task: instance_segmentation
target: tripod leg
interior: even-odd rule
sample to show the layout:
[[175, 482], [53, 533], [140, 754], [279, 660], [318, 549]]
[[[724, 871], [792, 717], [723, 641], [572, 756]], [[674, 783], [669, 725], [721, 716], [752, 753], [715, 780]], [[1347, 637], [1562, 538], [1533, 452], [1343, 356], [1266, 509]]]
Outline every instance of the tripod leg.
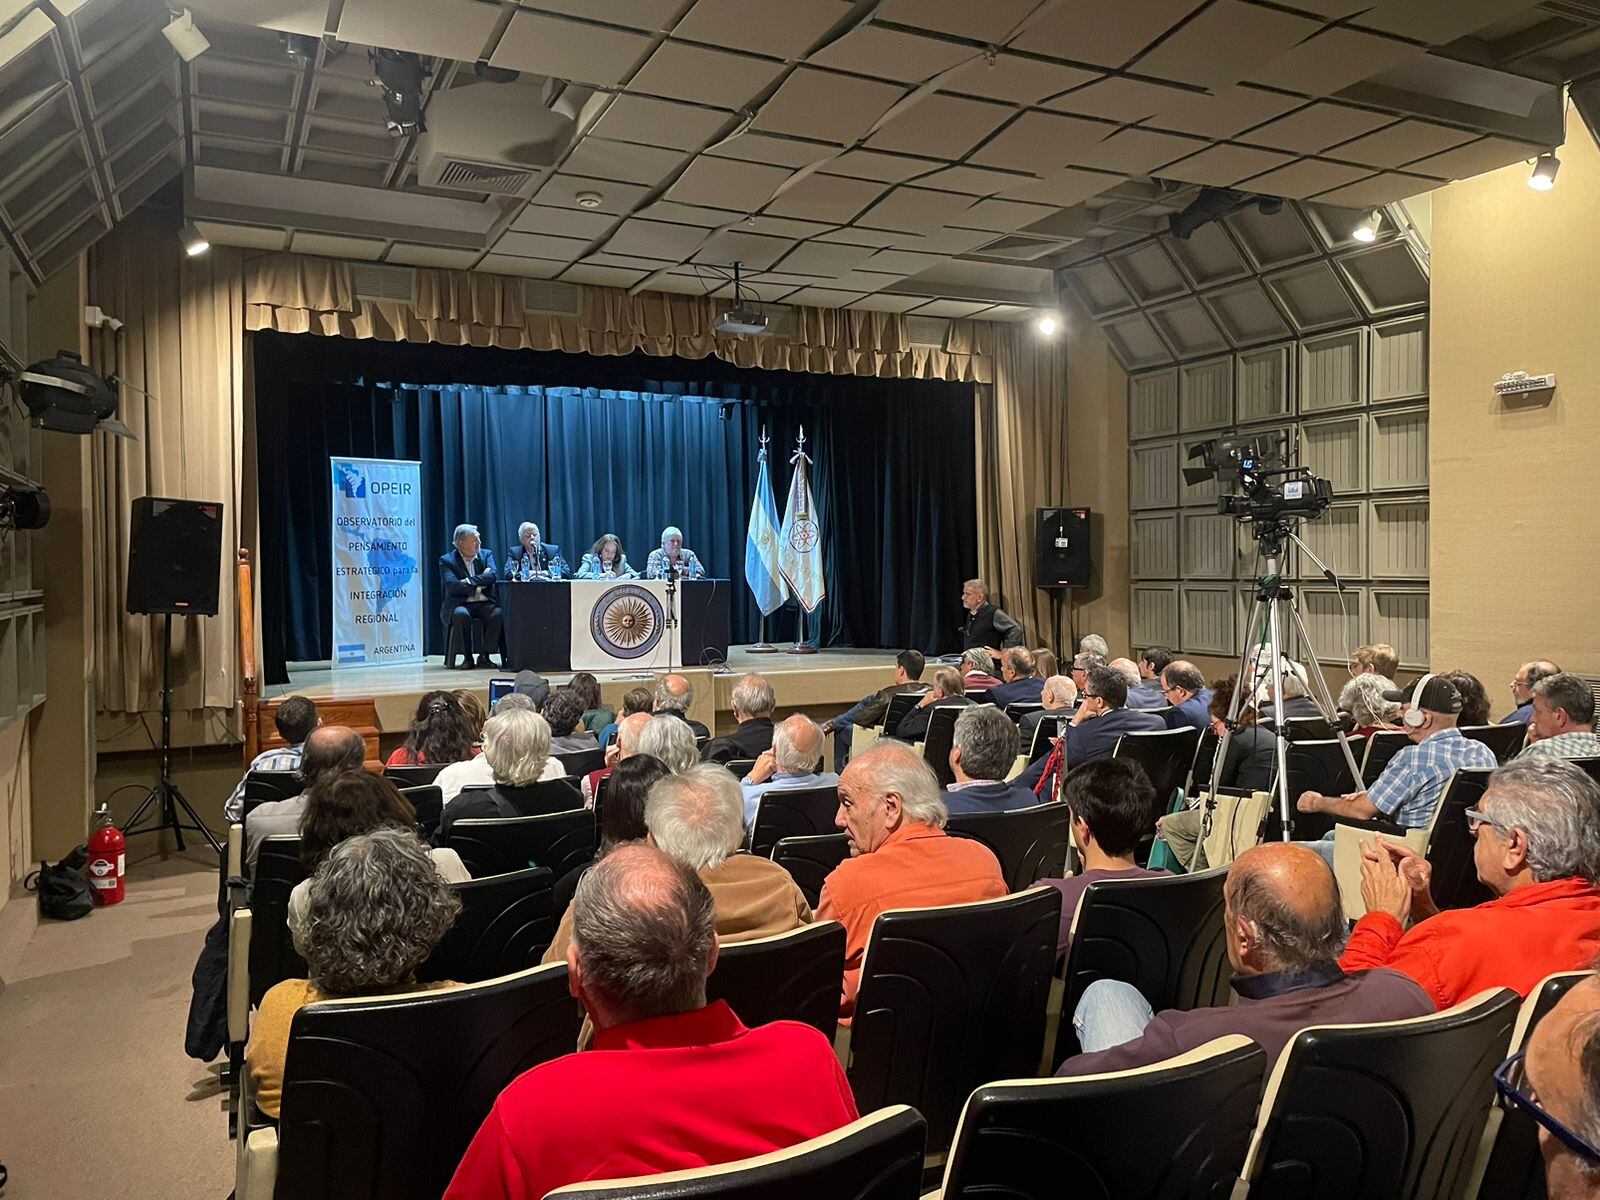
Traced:
[[1290, 604], [1289, 610], [1303, 644], [1307, 647], [1308, 672], [1314, 680], [1320, 694], [1314, 697], [1333, 730], [1336, 738], [1339, 742], [1355, 788], [1360, 791], [1363, 786], [1360, 768], [1356, 761], [1348, 739], [1337, 721], [1337, 705], [1317, 657], [1304, 621], [1297, 608]]
[[177, 791], [175, 784], [169, 783], [165, 785], [166, 793], [164, 800], [164, 824], [171, 828], [174, 835], [177, 851], [182, 854], [186, 849], [183, 833], [183, 826], [179, 818], [174, 800], [174, 796]]
[[[215, 851], [220, 854], [223, 848], [210, 830], [199, 817], [197, 813], [177, 786], [173, 783], [170, 787], [170, 798], [183, 809], [193, 823], [189, 828], [201, 834]], [[176, 811], [173, 812], [173, 827], [177, 835], [179, 850], [183, 849], [181, 829], [185, 827], [179, 823]]]

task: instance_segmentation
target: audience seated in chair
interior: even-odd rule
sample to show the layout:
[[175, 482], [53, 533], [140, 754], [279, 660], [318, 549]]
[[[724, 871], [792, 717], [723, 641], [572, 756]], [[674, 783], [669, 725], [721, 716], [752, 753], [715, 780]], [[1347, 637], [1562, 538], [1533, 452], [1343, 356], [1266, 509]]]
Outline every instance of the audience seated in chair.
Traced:
[[963, 653], [959, 666], [964, 689], [985, 691], [1001, 685], [1003, 681], [994, 673], [996, 669], [992, 652], [984, 647], [973, 647]]
[[1341, 962], [1349, 970], [1386, 966], [1414, 978], [1442, 1010], [1488, 988], [1508, 987], [1524, 996], [1550, 973], [1588, 968], [1600, 954], [1600, 786], [1579, 768], [1557, 757], [1516, 761], [1496, 769], [1476, 810], [1468, 811], [1478, 877], [1498, 898], [1472, 908], [1437, 912], [1430, 893], [1427, 860], [1403, 845], [1374, 842], [1363, 845], [1362, 892], [1368, 911], [1356, 924]]
[[602, 769], [590, 772], [582, 777], [580, 784], [585, 808], [594, 808], [596, 796], [601, 781], [608, 778], [621, 762], [639, 753], [639, 741], [645, 729], [653, 719], [649, 712], [636, 712], [625, 715], [619, 723], [613, 726], [617, 734], [614, 742], [605, 750], [605, 765]]
[[[1281, 662], [1281, 688], [1283, 696], [1283, 720], [1324, 717], [1322, 711], [1308, 693], [1304, 666], [1284, 658]], [[1264, 675], [1256, 689], [1257, 706], [1261, 721], [1275, 720], [1275, 706], [1270, 675]]]
[[804, 714], [794, 714], [776, 727], [771, 748], [761, 753], [742, 782], [745, 825], [753, 825], [760, 797], [768, 791], [838, 786], [839, 778], [834, 772], [818, 772], [823, 749], [823, 729]]
[[[245, 1062], [255, 1082], [259, 1107], [276, 1119], [293, 1013], [306, 1004], [342, 996], [395, 994], [419, 989], [414, 975], [451, 928], [461, 904], [413, 831], [381, 829], [345, 839], [329, 852], [309, 884], [303, 907], [291, 910], [291, 934], [307, 960], [308, 980], [285, 980], [271, 987], [263, 998], [253, 1024]], [[428, 989], [452, 986], [449, 982], [420, 985]]]
[[274, 712], [274, 722], [278, 733], [287, 745], [261, 751], [250, 763], [240, 781], [224, 803], [224, 817], [231, 822], [239, 821], [243, 813], [243, 800], [246, 782], [253, 771], [299, 771], [306, 738], [322, 722], [314, 702], [303, 696], [293, 695], [280, 700]]
[[1154, 790], [1143, 768], [1132, 761], [1114, 758], [1087, 764], [1069, 774], [1062, 799], [1071, 811], [1073, 839], [1082, 861], [1082, 869], [1068, 878], [1039, 880], [1061, 891], [1063, 899], [1057, 948], [1060, 955], [1068, 951], [1077, 907], [1087, 886], [1099, 880], [1144, 878], [1169, 872], [1138, 867], [1134, 858], [1146, 829], [1145, 823], [1155, 804]]
[[1209, 706], [1214, 694], [1205, 684], [1204, 674], [1192, 663], [1184, 660], [1176, 660], [1168, 665], [1161, 677], [1164, 696], [1171, 708], [1163, 715], [1168, 728], [1191, 727], [1202, 731], [1211, 725]]
[[598, 737], [599, 746], [604, 749], [608, 749], [617, 735], [620, 719], [638, 713], [648, 714], [652, 712], [654, 701], [651, 691], [643, 687], [633, 687], [624, 694], [621, 713], [599, 730]]
[[1514, 1103], [1538, 1122], [1540, 1147], [1544, 1159], [1546, 1190], [1549, 1200], [1600, 1200], [1600, 979], [1592, 977], [1573, 987], [1534, 1028], [1523, 1056], [1516, 1056], [1502, 1068], [1503, 1086], [1514, 1092]]
[[[1232, 732], [1216, 786], [1251, 791], [1271, 791], [1276, 777], [1276, 739], [1271, 730], [1259, 725], [1254, 707], [1246, 703], [1237, 716], [1238, 728]], [[1207, 865], [1203, 847], [1195, 857], [1204, 817], [1203, 808], [1196, 807], [1165, 815], [1157, 820], [1157, 833], [1166, 843], [1177, 862], [1186, 868], [1203, 869]], [[1208, 711], [1213, 731], [1220, 740], [1237, 683], [1237, 676], [1230, 676], [1213, 684]], [[1213, 763], [1196, 763], [1197, 780], [1204, 774], [1208, 777]]]
[[566, 778], [546, 779], [545, 772], [550, 756], [550, 727], [541, 714], [519, 707], [508, 710], [500, 707], [485, 725], [485, 757], [494, 778], [490, 785], [464, 788], [442, 811], [438, 840], [448, 844], [450, 829], [457, 820], [471, 819], [514, 818], [568, 810], [581, 806], [581, 796], [577, 787], [562, 781]]
[[446, 1193], [447, 1200], [538, 1200], [557, 1187], [583, 1180], [633, 1176], [732, 1161], [780, 1149], [838, 1129], [858, 1117], [853, 1096], [827, 1037], [810, 1026], [786, 1020], [747, 1030], [725, 1002], [706, 1003], [706, 978], [716, 966], [718, 917], [712, 893], [693, 869], [648, 845], [618, 847], [584, 876], [573, 900], [572, 938], [565, 952], [572, 993], [582, 1002], [596, 1031], [594, 1049], [537, 1066], [506, 1087], [470, 1145]]
[[1045, 799], [1054, 795], [1053, 781], [1062, 771], [1063, 760], [1067, 769], [1074, 769], [1081, 764], [1111, 757], [1123, 733], [1161, 731], [1168, 727], [1157, 713], [1137, 711], [1125, 707], [1128, 683], [1123, 673], [1108, 664], [1089, 668], [1086, 687], [1081, 690], [1082, 699], [1070, 723], [1064, 727], [1060, 745], [1052, 753], [1037, 760], [1026, 769], [1016, 782]]
[[1032, 807], [1039, 802], [1029, 789], [1004, 780], [1018, 755], [1019, 737], [1017, 725], [998, 708], [986, 705], [967, 707], [956, 719], [948, 762], [956, 780], [946, 787], [943, 799], [948, 813], [985, 813]]
[[1080, 701], [1088, 689], [1088, 672], [1096, 667], [1109, 665], [1109, 655], [1081, 648], [1071, 662], [1070, 676], [1077, 690]]
[[685, 723], [697, 738], [709, 738], [709, 730], [704, 724], [686, 715], [693, 702], [693, 686], [687, 678], [678, 674], [669, 674], [661, 678], [656, 687], [653, 710], [656, 715], [668, 715]]
[[1230, 866], [1224, 894], [1226, 941], [1237, 1004], [1156, 1015], [1132, 985], [1102, 978], [1089, 985], [1072, 1016], [1084, 1052], [1065, 1061], [1057, 1075], [1089, 1075], [1151, 1065], [1228, 1034], [1241, 1034], [1260, 1044], [1271, 1062], [1300, 1029], [1316, 1024], [1391, 1021], [1429, 1014], [1433, 1007], [1424, 991], [1401, 973], [1382, 969], [1346, 974], [1337, 961], [1346, 928], [1336, 884], [1330, 867], [1302, 844], [1272, 843], [1248, 849]]
[[1537, 683], [1546, 678], [1563, 672], [1556, 663], [1546, 660], [1535, 660], [1523, 664], [1518, 670], [1510, 686], [1515, 706], [1512, 712], [1501, 719], [1500, 724], [1516, 722], [1526, 725], [1530, 723], [1533, 715], [1532, 690]]
[[1391, 682], [1399, 667], [1399, 657], [1393, 646], [1385, 643], [1369, 643], [1357, 648], [1352, 654], [1349, 670], [1352, 677], [1359, 677], [1364, 674], [1374, 674]]
[[691, 726], [672, 713], [664, 714], [658, 710], [640, 733], [637, 753], [650, 755], [662, 761], [673, 774], [682, 774], [699, 763], [699, 751]]
[[1463, 727], [1484, 726], [1489, 724], [1490, 701], [1483, 683], [1475, 676], [1462, 669], [1442, 673], [1442, 677], [1450, 681], [1462, 699], [1462, 707], [1457, 716], [1458, 725]]
[[455, 696], [450, 691], [434, 690], [423, 694], [413, 717], [406, 740], [386, 759], [385, 766], [406, 766], [419, 765], [440, 766], [469, 759], [477, 753], [476, 736], [469, 720]]
[[998, 859], [988, 848], [973, 840], [948, 836], [944, 828], [948, 815], [935, 775], [913, 748], [899, 741], [880, 741], [854, 760], [841, 777], [838, 825], [847, 835], [852, 855], [827, 876], [817, 911], [817, 920], [839, 920], [848, 935], [840, 1014], [848, 1019], [853, 1010], [868, 934], [877, 915], [891, 908], [944, 906], [1000, 897], [1008, 891]]
[[893, 695], [909, 692], [923, 693], [929, 689], [920, 681], [925, 668], [925, 659], [921, 651], [905, 650], [896, 655], [895, 682], [867, 696], [840, 715], [821, 723], [823, 735], [831, 734], [834, 739], [834, 771], [841, 771], [850, 758], [854, 728], [881, 726], [884, 722]]
[[[1462, 698], [1452, 683], [1440, 675], [1421, 679], [1406, 692], [1385, 693], [1389, 700], [1403, 702], [1405, 730], [1413, 743], [1396, 754], [1370, 788], [1342, 796], [1326, 796], [1309, 790], [1296, 799], [1299, 812], [1320, 812], [1361, 821], [1383, 819], [1410, 830], [1428, 827], [1452, 772], [1464, 768], [1493, 769], [1497, 764], [1493, 752], [1484, 744], [1465, 738], [1457, 727]], [[1331, 864], [1333, 860], [1334, 830], [1309, 844]]]
[[323, 777], [343, 771], [362, 770], [365, 757], [365, 744], [360, 734], [344, 726], [318, 726], [309, 733], [305, 742], [299, 773], [304, 789], [299, 795], [282, 800], [262, 803], [251, 811], [245, 821], [245, 864], [253, 872], [261, 844], [267, 837], [277, 835], [298, 835], [307, 803], [306, 793]]
[[703, 761], [726, 762], [738, 759], [755, 759], [772, 747], [774, 727], [772, 717], [776, 702], [773, 686], [763, 676], [748, 673], [731, 690], [730, 702], [738, 726], [733, 733], [711, 739], [700, 754]]
[[1520, 754], [1521, 758], [1554, 757], [1570, 759], [1600, 757], [1600, 739], [1594, 732], [1595, 703], [1594, 694], [1588, 683], [1576, 675], [1560, 673], [1542, 679], [1532, 687], [1532, 715], [1529, 722], [1528, 745]]
[[566, 689], [576, 694], [583, 704], [580, 720], [581, 728], [598, 736], [603, 729], [615, 722], [617, 715], [615, 711], [603, 706], [599, 682], [596, 676], [590, 672], [581, 671], [574, 674]]
[[1350, 714], [1354, 725], [1353, 736], [1368, 737], [1377, 732], [1400, 730], [1400, 704], [1385, 698], [1387, 694], [1396, 690], [1396, 686], [1391, 679], [1371, 671], [1356, 675], [1342, 688], [1338, 698], [1339, 709]]
[[1053, 675], [1045, 679], [1040, 698], [1043, 709], [1024, 714], [1019, 724], [1019, 748], [1021, 753], [1029, 753], [1034, 742], [1039, 725], [1048, 718], [1054, 726], [1058, 719], [1057, 715], [1069, 712], [1078, 702], [1078, 690], [1069, 676]]
[[973, 703], [965, 694], [966, 683], [953, 667], [941, 667], [935, 670], [933, 686], [901, 720], [894, 733], [895, 737], [908, 742], [924, 740], [926, 734], [934, 707], [965, 707]]
[[584, 698], [570, 690], [564, 690], [551, 697], [541, 711], [551, 730], [551, 753], [564, 753], [596, 750], [599, 744], [594, 734], [580, 727], [583, 712]]
[[649, 755], [633, 753], [617, 765], [608, 777], [604, 804], [599, 815], [599, 843], [594, 857], [587, 863], [572, 869], [554, 883], [552, 892], [553, 906], [559, 920], [567, 913], [578, 882], [591, 867], [617, 846], [646, 839], [648, 835], [644, 814], [649, 790], [656, 782], [670, 773], [661, 761]]
[[1006, 650], [1000, 655], [1002, 683], [989, 689], [989, 702], [1002, 710], [1008, 705], [1018, 703], [1040, 703], [1044, 680], [1038, 675], [1034, 652], [1024, 647], [1018, 646]]
[[[494, 786], [495, 780], [493, 767], [487, 755], [481, 752], [471, 758], [444, 766], [434, 778], [434, 784], [440, 788], [443, 805], [448, 805], [464, 790], [470, 788], [488, 788]], [[492, 716], [520, 709], [531, 713], [537, 711], [534, 700], [526, 694], [514, 692], [503, 696], [496, 702]], [[565, 776], [565, 769], [559, 760], [552, 756], [547, 759], [540, 775], [541, 781]], [[483, 740], [486, 745], [488, 735], [488, 720], [484, 723]]]
[[1157, 645], [1146, 648], [1135, 664], [1140, 678], [1138, 685], [1129, 691], [1127, 707], [1137, 710], [1157, 709], [1168, 707], [1161, 674], [1174, 659], [1172, 651], [1164, 646]]

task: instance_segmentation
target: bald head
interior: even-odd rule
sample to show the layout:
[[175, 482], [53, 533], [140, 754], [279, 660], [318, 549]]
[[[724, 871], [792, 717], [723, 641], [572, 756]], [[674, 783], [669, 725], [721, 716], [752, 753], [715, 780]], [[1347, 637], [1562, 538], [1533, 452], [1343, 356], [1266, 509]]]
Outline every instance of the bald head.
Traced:
[[780, 723], [774, 733], [773, 748], [776, 765], [779, 770], [792, 774], [804, 774], [814, 771], [822, 754], [823, 735], [819, 725], [804, 714], [794, 714]]
[[1285, 971], [1297, 972], [1336, 962], [1344, 944], [1345, 924], [1336, 882], [1327, 862], [1305, 845], [1276, 842], [1256, 846], [1233, 860], [1224, 889], [1229, 957], [1236, 971], [1245, 974]]
[[1556, 664], [1547, 660], [1535, 660], [1523, 664], [1516, 673], [1512, 685], [1513, 696], [1519, 706], [1529, 702], [1533, 687], [1544, 679], [1561, 673], [1561, 668]]
[[643, 731], [650, 723], [653, 718], [650, 712], [641, 712], [627, 715], [618, 723], [617, 738], [620, 758], [627, 758], [638, 752], [639, 738]]
[[334, 725], [322, 725], [313, 730], [305, 741], [300, 770], [301, 779], [307, 789], [321, 778], [343, 771], [362, 769], [365, 757], [365, 744], [361, 735], [349, 727]]

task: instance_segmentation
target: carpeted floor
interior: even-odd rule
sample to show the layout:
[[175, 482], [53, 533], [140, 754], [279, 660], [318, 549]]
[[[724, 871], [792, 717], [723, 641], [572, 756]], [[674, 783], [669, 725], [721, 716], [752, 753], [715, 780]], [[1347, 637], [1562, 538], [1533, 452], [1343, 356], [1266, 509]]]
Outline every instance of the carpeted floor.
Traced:
[[[153, 856], [130, 862], [128, 899], [73, 923], [40, 923], [4, 973], [7, 985], [0, 995], [0, 1159], [10, 1170], [5, 1200], [55, 1200], [69, 1196], [160, 1196], [180, 1200], [223, 1200], [232, 1188], [233, 1160], [216, 1070], [183, 1054], [183, 1037], [190, 993], [190, 977], [204, 934], [216, 917], [216, 869], [196, 855], [162, 860]], [[32, 904], [31, 897], [12, 900], [0, 914], [0, 923], [17, 921], [13, 906]]]

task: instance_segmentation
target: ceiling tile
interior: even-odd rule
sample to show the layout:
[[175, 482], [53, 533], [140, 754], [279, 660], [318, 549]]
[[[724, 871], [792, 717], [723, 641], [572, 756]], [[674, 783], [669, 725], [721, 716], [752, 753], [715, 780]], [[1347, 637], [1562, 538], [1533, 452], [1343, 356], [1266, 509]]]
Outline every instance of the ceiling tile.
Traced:
[[913, 84], [919, 84], [959, 63], [980, 55], [979, 51], [961, 44], [870, 24], [858, 26], [810, 56], [809, 61], [815, 65]]
[[[1134, 68], [1143, 74], [1214, 89], [1234, 84], [1317, 32], [1321, 24], [1313, 19], [1234, 0], [1218, 0], [1137, 60]], [[1294, 89], [1293, 84], [1279, 85]]]
[[904, 239], [904, 235], [895, 232], [869, 229], [847, 226], [825, 233], [816, 235], [813, 240], [825, 243], [836, 243], [879, 248], [892, 245]]
[[970, 156], [973, 164], [1028, 172], [1041, 176], [1079, 162], [1079, 153], [1103, 140], [1115, 128], [1103, 122], [1040, 111], [1030, 111], [1022, 114]]
[[684, 204], [663, 200], [657, 200], [639, 211], [636, 215], [650, 219], [709, 228], [722, 225], [739, 218], [742, 214], [719, 209]]
[[1109, 76], [1044, 103], [1045, 108], [1076, 115], [1099, 117], [1125, 123], [1139, 122], [1185, 104], [1198, 94], [1195, 90], [1119, 76]]
[[1149, 310], [1147, 315], [1167, 343], [1182, 359], [1228, 349], [1228, 343], [1212, 315], [1196, 298], [1192, 297], [1158, 308]]
[[482, 251], [474, 249], [459, 249], [418, 245], [396, 244], [391, 246], [384, 260], [389, 263], [431, 268], [465, 270], [472, 268], [479, 258]]
[[1052, 207], [991, 198], [979, 201], [956, 218], [956, 224], [963, 228], [981, 229], [1009, 233], [1052, 215], [1056, 211]]
[[572, 149], [562, 167], [564, 171], [593, 178], [655, 185], [683, 163], [685, 155], [681, 150], [665, 149], [629, 142], [611, 141], [591, 136], [582, 138]]
[[1001, 44], [1006, 36], [1038, 6], [1038, 0], [984, 0], [982, 4], [967, 0], [886, 0], [876, 15], [883, 20], [932, 30], [984, 43]]
[[576, 208], [564, 208], [530, 204], [523, 209], [512, 222], [511, 228], [518, 231], [546, 233], [589, 240], [601, 236], [618, 223], [616, 215]]
[[339, 18], [338, 33], [340, 40], [362, 46], [377, 46], [470, 62], [479, 58], [500, 17], [501, 9], [472, 0], [429, 0], [428, 4], [407, 6], [403, 20], [397, 20], [393, 0], [346, 0]]
[[866, 143], [867, 147], [952, 160], [961, 158], [1011, 116], [1015, 109], [1000, 104], [934, 93], [926, 96], [871, 135]]
[[494, 65], [584, 83], [613, 86], [622, 82], [650, 47], [650, 39], [644, 34], [552, 16], [528, 10], [517, 10], [489, 61]]
[[673, 37], [790, 60], [802, 57], [817, 40], [850, 11], [848, 0], [783, 0], [783, 4], [763, 4], [758, 13], [752, 12], [748, 0], [697, 0], [673, 29]]
[[1290, 163], [1295, 157], [1287, 153], [1231, 144], [1221, 143], [1161, 169], [1161, 177], [1214, 186], [1229, 187], [1241, 180]]
[[888, 293], [878, 293], [864, 297], [849, 306], [858, 310], [870, 311], [903, 313], [926, 303], [926, 298], [921, 296], [905, 296]]
[[648, 273], [678, 265], [678, 259], [659, 259], [609, 253], [602, 251], [585, 256], [581, 261], [581, 265], [618, 267], [626, 269], [643, 271]]
[[834, 227], [825, 223], [772, 216], [762, 214], [748, 218], [739, 227], [746, 231], [797, 240], [807, 239], [829, 231]]
[[1209, 292], [1201, 298], [1233, 345], [1240, 346], [1283, 339], [1292, 336], [1293, 331], [1272, 302], [1259, 281], [1252, 279]]
[[1235, 86], [1217, 90], [1211, 95], [1195, 94], [1181, 106], [1169, 110], [1151, 123], [1162, 128], [1216, 138], [1229, 138], [1302, 105], [1303, 101], [1299, 98], [1248, 86]]
[[693, 151], [706, 144], [731, 120], [730, 114], [724, 111], [650, 97], [624, 94], [615, 96], [590, 131], [594, 136]]
[[1158, 239], [1134, 248], [1107, 256], [1107, 261], [1123, 280], [1132, 294], [1142, 303], [1161, 301], [1186, 292], [1189, 288], [1184, 277], [1165, 248], [1166, 239]]
[[796, 169], [838, 154], [838, 147], [830, 143], [813, 142], [790, 137], [747, 132], [722, 141], [704, 151], [708, 156], [733, 158]]
[[1262, 214], [1257, 206], [1249, 206], [1225, 217], [1224, 222], [1240, 241], [1256, 267], [1264, 270], [1305, 259], [1320, 252], [1321, 244], [1293, 206], [1285, 206], [1277, 214]]
[[960, 255], [994, 240], [995, 234], [989, 230], [945, 228], [918, 235], [898, 238], [893, 244], [898, 248], [942, 255]]
[[563, 281], [622, 289], [627, 289], [638, 283], [652, 273], [647, 270], [580, 264], [569, 266], [560, 276]]
[[904, 276], [910, 276], [938, 265], [944, 261], [940, 256], [910, 252], [891, 248], [879, 251], [862, 264], [863, 269]]
[[794, 70], [760, 109], [752, 129], [845, 144], [858, 140], [906, 91], [901, 86], [803, 66]]
[[605, 249], [611, 253], [681, 261], [694, 252], [705, 240], [706, 232], [705, 228], [638, 219], [630, 219], [623, 222], [605, 243]]
[[1109, 67], [1121, 67], [1203, 4], [1203, 0], [1146, 0], [1132, 5], [1122, 0], [1074, 0], [1050, 10], [1010, 43], [1013, 48], [1063, 59]]
[[[277, 251], [285, 250], [289, 233], [283, 229], [233, 225], [202, 221], [195, 221], [196, 228], [211, 244]], [[395, 246], [394, 251], [409, 249], [423, 250], [432, 248]], [[471, 258], [476, 259], [477, 255], [474, 251]]]
[[1342, 144], [1330, 151], [1332, 155], [1342, 160], [1378, 167], [1396, 167], [1452, 148], [1474, 139], [1475, 133], [1419, 120], [1405, 120], [1389, 127]]
[[525, 277], [553, 279], [568, 267], [568, 262], [524, 258], [508, 255], [488, 254], [481, 259], [476, 270], [482, 272]]
[[778, 265], [783, 271], [822, 275], [832, 277], [857, 267], [875, 252], [873, 248], [834, 243], [834, 244], [813, 241], [796, 246]]
[[1429, 281], [1427, 272], [1405, 240], [1399, 239], [1334, 258], [1335, 265], [1352, 285], [1368, 309], [1377, 314], [1426, 303], [1429, 297]]
[[1074, 164], [1083, 166], [1140, 175], [1200, 150], [1206, 144], [1202, 139], [1131, 127], [1119, 131], [1101, 141], [1078, 150], [1073, 157]]
[[[184, 6], [191, 8], [205, 26], [207, 19], [243, 26], [256, 25], [271, 30], [301, 33], [320, 37], [324, 30], [327, 12], [326, 5], [319, 0], [281, 0], [264, 13], [258, 0], [193, 0]], [[7, 23], [20, 10], [31, 6], [8, 4], [6, 12]]]
[[366, 260], [377, 258], [382, 252], [386, 243], [383, 239], [364, 238], [297, 231], [293, 235], [290, 249], [296, 253], [330, 257]]
[[990, 303], [985, 301], [978, 302], [961, 300], [941, 299], [927, 302], [915, 310], [915, 315], [957, 319], [974, 317], [992, 307]]
[[1068, 268], [1063, 273], [1066, 281], [1079, 296], [1090, 313], [1096, 317], [1133, 307], [1135, 303], [1122, 280], [1102, 258]]
[[1123, 176], [1118, 173], [1109, 174], [1096, 171], [1067, 168], [1039, 180], [1033, 180], [997, 194], [1003, 199], [1050, 205], [1056, 207], [1068, 207], [1095, 196], [1123, 181]]
[[842, 224], [849, 221], [887, 190], [882, 183], [816, 173], [801, 179], [767, 204], [765, 211], [777, 215]]
[[1212, 222], [1195, 229], [1188, 238], [1166, 238], [1163, 243], [1194, 287], [1206, 288], [1245, 277], [1251, 273], [1251, 268], [1220, 222]]
[[1308, 158], [1241, 181], [1241, 186], [1262, 194], [1302, 200], [1318, 193], [1364, 178], [1371, 169], [1343, 163]]
[[738, 160], [701, 156], [693, 161], [667, 190], [665, 198], [678, 203], [730, 209], [742, 212], [753, 212], [759, 209], [793, 173], [789, 168]]
[[[620, 215], [626, 215], [643, 200], [650, 190], [641, 185], [558, 174], [546, 180], [535, 195], [539, 204], [578, 208]], [[601, 198], [592, 210], [578, 204], [577, 197], [580, 193], [593, 193]]]
[[862, 149], [854, 149], [846, 152], [822, 164], [817, 170], [830, 174], [895, 183], [915, 178], [944, 165], [940, 160], [929, 159]]
[[588, 239], [563, 237], [534, 233], [508, 231], [490, 248], [497, 254], [552, 260], [571, 261], [580, 256], [590, 243]]
[[968, 195], [919, 187], [902, 186], [893, 189], [857, 218], [856, 224], [866, 227], [917, 233], [929, 232], [950, 223], [975, 201]]
[[793, 247], [794, 243], [786, 239], [767, 237], [735, 230], [727, 230], [715, 234], [693, 256], [697, 262], [728, 266], [736, 262], [754, 271], [768, 270]]
[[1406, 164], [1409, 172], [1451, 179], [1465, 178], [1537, 156], [1544, 148], [1495, 137], [1486, 138]]
[[523, 7], [581, 17], [610, 24], [655, 32], [663, 32], [670, 28], [674, 19], [685, 8], [685, 0], [519, 0]]
[[1130, 314], [1102, 323], [1101, 330], [1116, 355], [1126, 368], [1131, 370], [1172, 361], [1172, 353], [1157, 335], [1145, 316], [1139, 313]]
[[1330, 327], [1358, 320], [1365, 315], [1341, 284], [1339, 277], [1326, 261], [1318, 261], [1280, 271], [1262, 280], [1301, 331]]
[[1255, 82], [1313, 95], [1327, 95], [1422, 56], [1423, 47], [1341, 26], [1332, 26], [1249, 72], [1250, 78]]
[[1354, 24], [1440, 46], [1473, 33], [1505, 17], [1521, 14], [1535, 6], [1528, 0], [1390, 0], [1372, 7], [1355, 19]]
[[1316, 154], [1336, 144], [1391, 124], [1395, 119], [1392, 115], [1330, 102], [1318, 101], [1257, 128], [1240, 137], [1241, 141], [1299, 154]]
[[1441, 186], [1440, 181], [1403, 172], [1384, 172], [1316, 196], [1317, 201], [1350, 207], [1367, 208], [1405, 199]]
[[784, 297], [784, 304], [828, 308], [840, 308], [847, 307], [862, 299], [862, 294], [815, 287], [801, 289]]
[[1016, 104], [1028, 105], [1101, 77], [1101, 72], [1001, 51], [991, 60], [981, 56], [940, 83], [941, 90]]
[[779, 63], [724, 51], [669, 40], [659, 46], [628, 84], [628, 91], [672, 99], [691, 101], [731, 109], [741, 109], [758, 93], [770, 85], [784, 69]]
[[966, 165], [956, 165], [937, 170], [918, 179], [918, 184], [978, 196], [992, 195], [1023, 185], [1033, 185], [1038, 182], [1032, 176], [1020, 173], [1006, 172]]

